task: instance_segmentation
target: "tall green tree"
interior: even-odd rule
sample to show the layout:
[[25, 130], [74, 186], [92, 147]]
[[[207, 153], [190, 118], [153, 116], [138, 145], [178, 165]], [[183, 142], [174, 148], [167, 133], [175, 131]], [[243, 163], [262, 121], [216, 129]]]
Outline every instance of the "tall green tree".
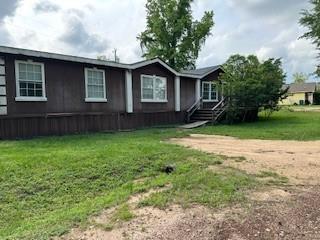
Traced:
[[[302, 16], [300, 19], [300, 24], [305, 27], [309, 30], [302, 37], [302, 38], [311, 39], [313, 43], [313, 45], [314, 43], [319, 51], [320, 49], [320, 0], [310, 0], [310, 2], [313, 6], [311, 10], [303, 10], [302, 12]], [[320, 77], [320, 72], [316, 71], [315, 73], [319, 75]]]
[[307, 81], [309, 77], [308, 75], [301, 72], [298, 72], [293, 74], [293, 78], [295, 83], [303, 83], [307, 82]]
[[239, 55], [232, 55], [224, 65], [224, 73], [221, 74], [219, 78], [223, 84], [224, 94], [228, 99], [227, 120], [232, 123], [233, 122], [257, 120], [259, 110], [265, 110], [271, 113], [273, 111], [278, 109], [278, 102], [286, 97], [287, 89], [283, 89], [283, 85], [285, 81], [285, 75], [282, 69], [282, 64], [280, 59], [269, 59], [261, 63], [256, 56], [252, 55], [247, 57]]
[[146, 30], [139, 34], [137, 38], [140, 42], [144, 54], [142, 55], [148, 59], [158, 57], [164, 60], [172, 67], [177, 70], [188, 68], [194, 68], [196, 60], [202, 47], [206, 40], [211, 34], [211, 30], [214, 25], [213, 17], [214, 15], [213, 11], [206, 11], [200, 21], [194, 21], [192, 15], [191, 4], [194, 0], [147, 0], [146, 8], [147, 10], [147, 25]]
[[317, 67], [315, 74], [319, 76], [320, 78], [320, 65], [318, 66]]

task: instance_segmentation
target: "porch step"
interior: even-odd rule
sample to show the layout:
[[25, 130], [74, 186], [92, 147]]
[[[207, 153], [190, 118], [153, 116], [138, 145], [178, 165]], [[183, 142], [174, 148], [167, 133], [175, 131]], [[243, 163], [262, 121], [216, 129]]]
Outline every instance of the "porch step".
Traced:
[[191, 129], [199, 127], [204, 125], [208, 123], [210, 121], [197, 121], [192, 123], [191, 123], [180, 126], [178, 127], [180, 128], [187, 129]]
[[188, 122], [194, 122], [205, 121], [210, 122], [214, 124], [218, 122], [225, 116], [226, 108], [226, 104], [227, 102], [225, 98], [222, 98], [220, 102], [212, 109], [205, 109], [201, 108], [202, 104], [201, 105], [202, 99], [201, 97], [200, 99], [195, 102], [187, 111], [186, 120]]
[[212, 109], [200, 109], [195, 111], [193, 115], [192, 115], [190, 120], [193, 121], [211, 121], [217, 117], [215, 116], [217, 116], [224, 111], [223, 109], [219, 108], [217, 109], [215, 109], [215, 111], [210, 110]]

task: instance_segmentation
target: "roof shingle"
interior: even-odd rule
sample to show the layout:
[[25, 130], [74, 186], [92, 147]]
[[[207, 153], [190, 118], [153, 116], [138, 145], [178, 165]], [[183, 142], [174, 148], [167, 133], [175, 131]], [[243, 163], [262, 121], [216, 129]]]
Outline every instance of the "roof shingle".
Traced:
[[215, 66], [214, 66], [202, 68], [191, 70], [181, 70], [181, 73], [187, 74], [198, 75], [200, 76], [210, 72], [212, 72], [217, 70], [222, 67], [219, 65]]
[[289, 85], [289, 91], [287, 92], [291, 93], [306, 92], [315, 92], [316, 90], [316, 83], [314, 82], [310, 82], [312, 83], [296, 83], [288, 84], [284, 85], [284, 87], [288, 87]]

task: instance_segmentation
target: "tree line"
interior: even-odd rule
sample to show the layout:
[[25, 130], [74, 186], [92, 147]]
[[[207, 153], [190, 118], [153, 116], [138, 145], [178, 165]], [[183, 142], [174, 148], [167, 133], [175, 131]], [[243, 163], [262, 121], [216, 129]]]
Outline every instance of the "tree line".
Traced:
[[[186, 69], [194, 69], [199, 53], [207, 38], [212, 34], [212, 30], [215, 24], [213, 19], [214, 15], [214, 11], [205, 11], [200, 21], [193, 20], [191, 5], [194, 0], [147, 0], [146, 6], [147, 12], [147, 25], [145, 30], [139, 34], [137, 38], [140, 42], [144, 57], [148, 59], [158, 57], [165, 61], [170, 66], [177, 70]], [[286, 97], [287, 89], [283, 89], [286, 76], [282, 67], [281, 59], [270, 58], [264, 61], [260, 61], [255, 55], [243, 56], [237, 54], [230, 57], [223, 66], [224, 72], [219, 77], [224, 89], [224, 94], [228, 99], [228, 103], [227, 118], [229, 122], [252, 120], [256, 120], [258, 116], [258, 112], [262, 110], [271, 112], [277, 110], [279, 101]], [[313, 7], [311, 10], [303, 10], [301, 18], [299, 21], [301, 25], [306, 27], [308, 30], [301, 38], [311, 39], [316, 48], [320, 51], [320, 0], [310, 0]], [[305, 82], [309, 76], [302, 73], [297, 73], [293, 76], [296, 82]], [[320, 67], [314, 72], [320, 76]]]

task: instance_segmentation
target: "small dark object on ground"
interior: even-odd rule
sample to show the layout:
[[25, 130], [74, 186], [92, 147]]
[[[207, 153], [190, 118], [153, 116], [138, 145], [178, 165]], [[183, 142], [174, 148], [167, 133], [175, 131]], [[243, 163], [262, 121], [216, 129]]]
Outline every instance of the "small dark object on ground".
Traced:
[[162, 169], [162, 171], [168, 174], [169, 174], [175, 171], [176, 167], [172, 165], [166, 165], [168, 166], [164, 166]]

